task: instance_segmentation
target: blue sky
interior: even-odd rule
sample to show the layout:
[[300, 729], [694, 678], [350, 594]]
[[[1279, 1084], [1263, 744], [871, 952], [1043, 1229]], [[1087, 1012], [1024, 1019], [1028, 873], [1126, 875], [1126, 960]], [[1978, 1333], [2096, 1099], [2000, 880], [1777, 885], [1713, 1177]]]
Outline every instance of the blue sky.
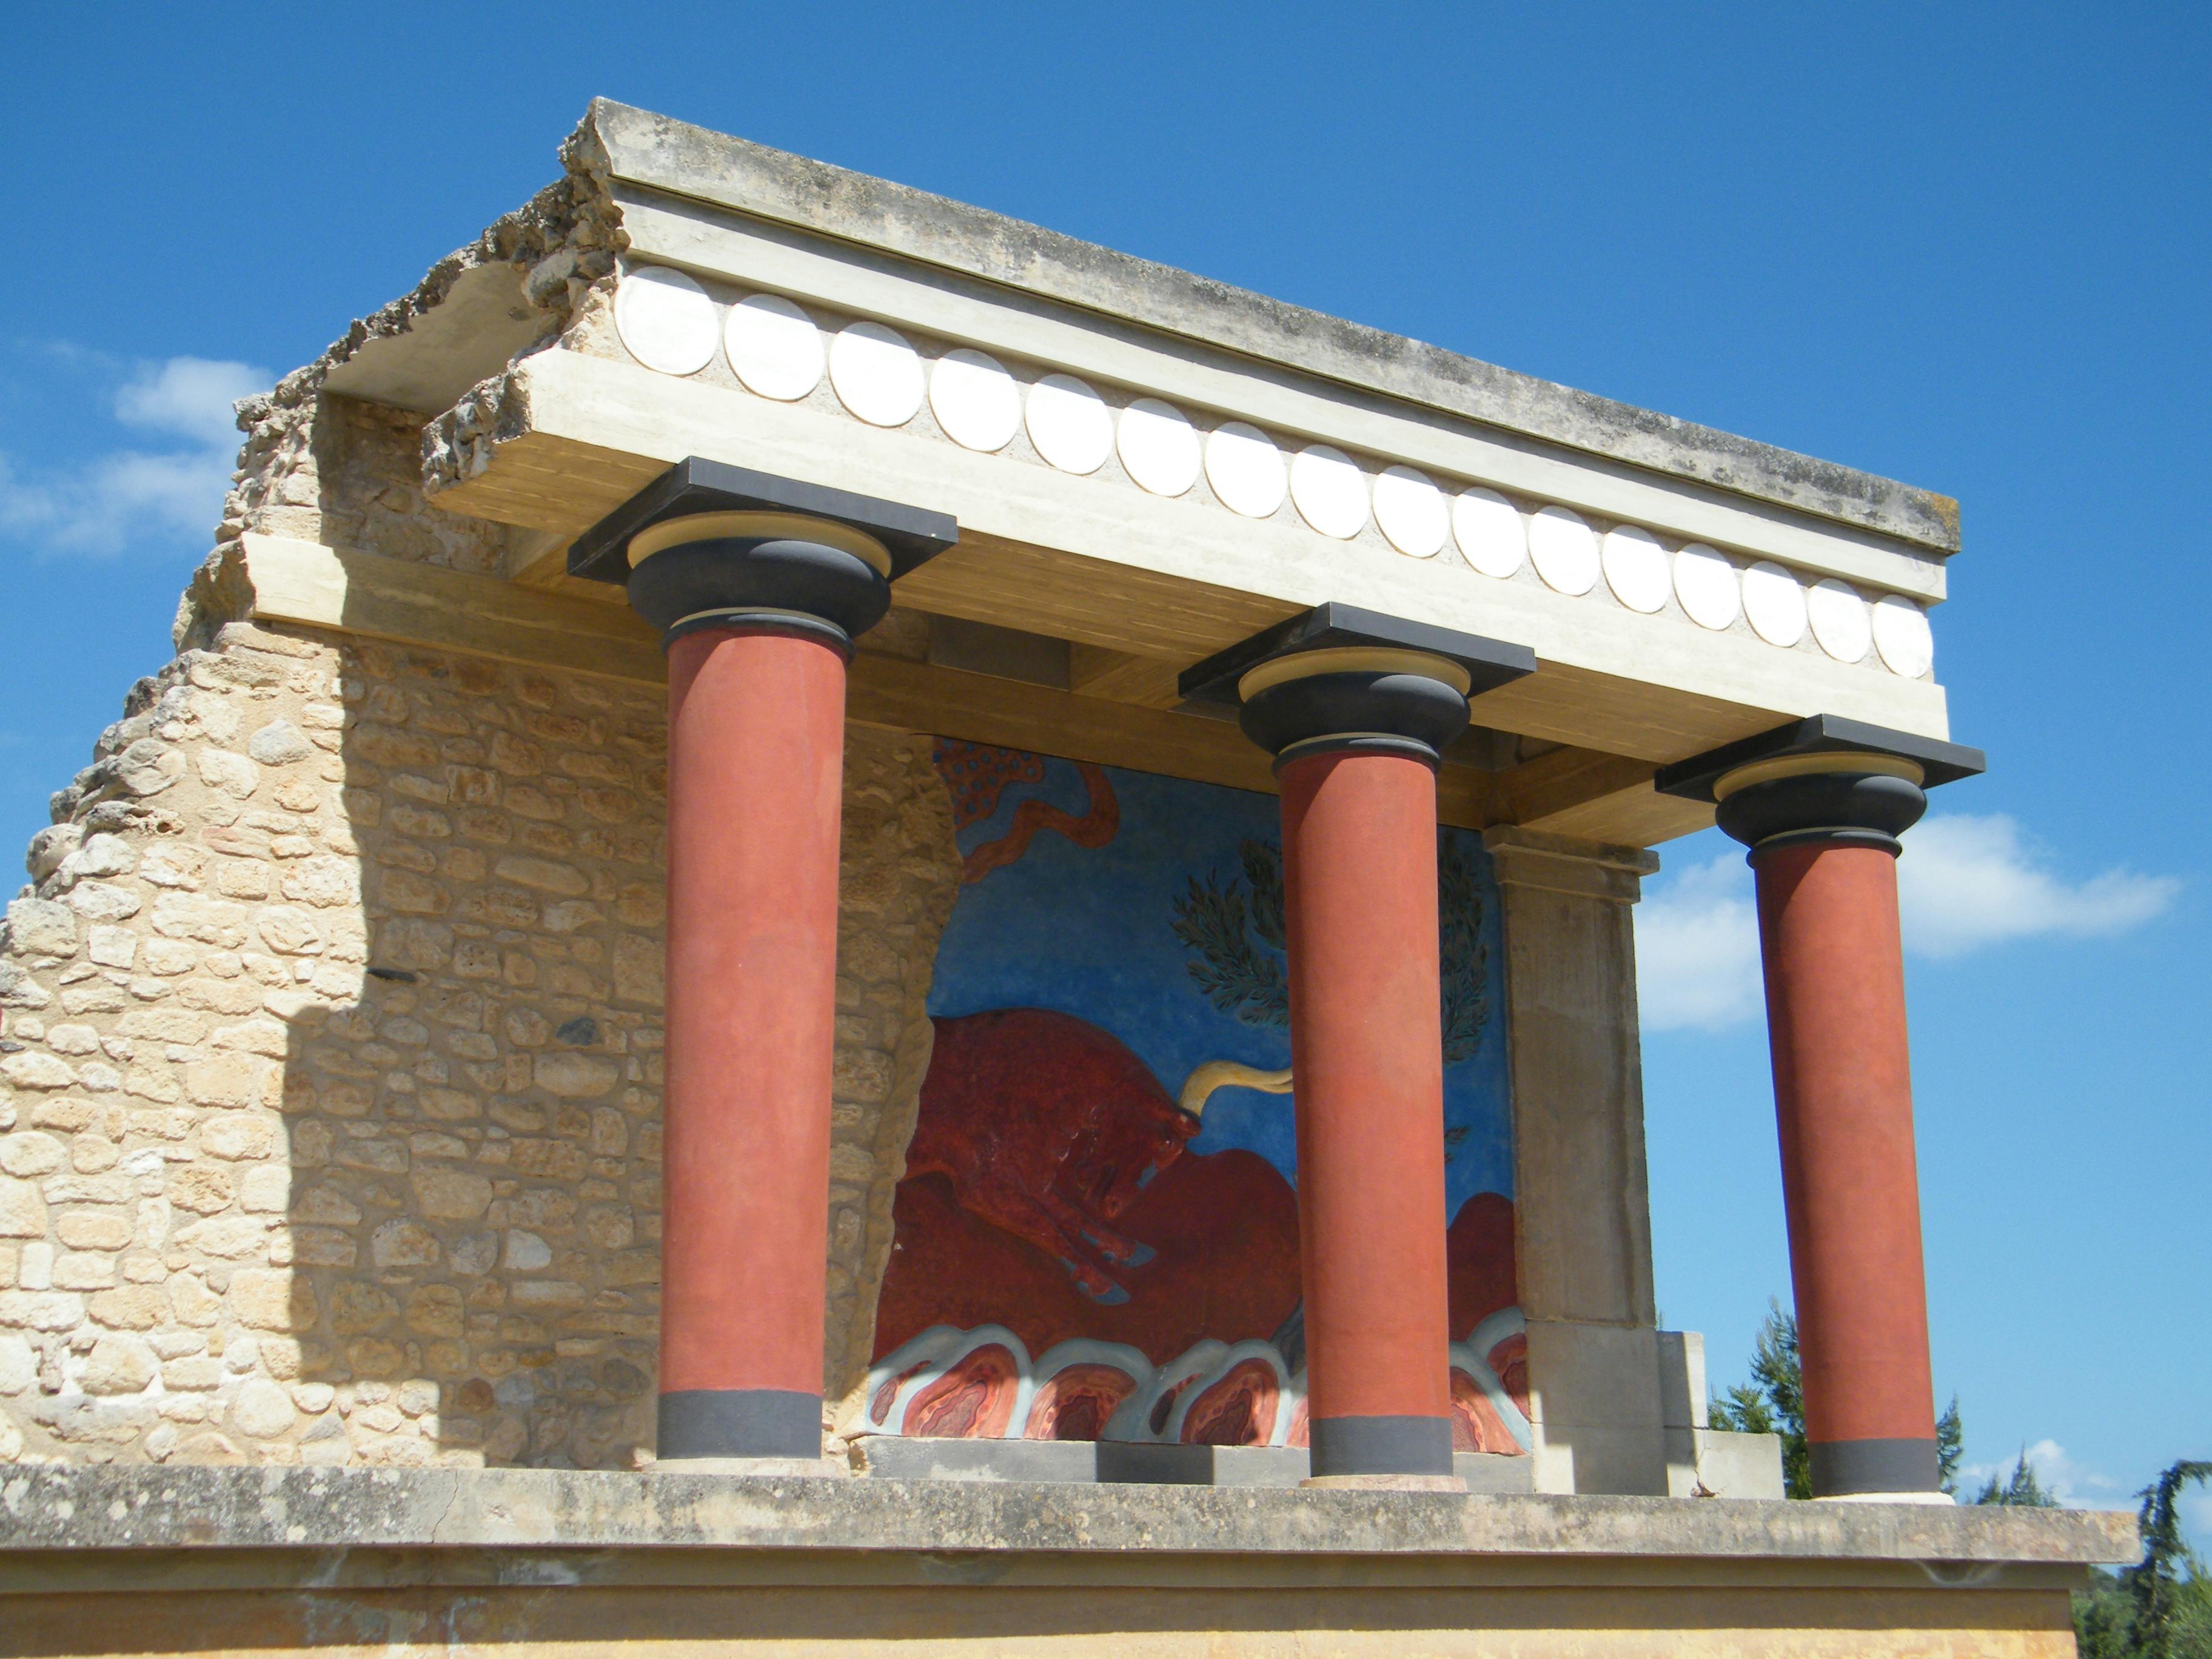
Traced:
[[[1958, 495], [1967, 535], [1936, 632], [1958, 736], [1991, 751], [1990, 775], [1945, 791], [1907, 857], [1911, 991], [1938, 1389], [1963, 1397], [1972, 1461], [1990, 1465], [2028, 1444], [2077, 1500], [2118, 1504], [2174, 1455], [2212, 1453], [2212, 1247], [2206, 957], [2207, 666], [2212, 129], [2202, 114], [2212, 17], [2203, 7], [854, 7], [33, 8], [13, 21], [5, 64], [15, 240], [0, 324], [0, 538], [15, 620], [0, 665], [0, 841], [21, 844], [136, 677], [164, 661], [177, 590], [205, 547], [232, 447], [222, 401], [301, 362], [555, 174], [554, 148], [597, 92], [898, 179], [1537, 374]], [[1645, 1053], [1658, 1281], [1668, 1322], [1706, 1332], [1717, 1381], [1737, 1376], [1759, 1312], [1787, 1281], [1767, 1075], [1734, 854], [1711, 836], [1671, 845], [1642, 933], [1662, 965]]]

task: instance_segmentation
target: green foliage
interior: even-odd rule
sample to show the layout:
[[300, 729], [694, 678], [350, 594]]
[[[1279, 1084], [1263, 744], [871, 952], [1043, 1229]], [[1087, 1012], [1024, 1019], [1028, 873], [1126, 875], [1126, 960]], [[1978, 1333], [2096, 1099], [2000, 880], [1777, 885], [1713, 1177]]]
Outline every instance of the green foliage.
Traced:
[[1778, 1434], [1782, 1441], [1784, 1494], [1791, 1498], [1810, 1498], [1809, 1462], [1804, 1425], [1801, 1362], [1796, 1316], [1771, 1299], [1769, 1312], [1758, 1334], [1752, 1364], [1752, 1382], [1736, 1385], [1711, 1402], [1708, 1420], [1714, 1428], [1747, 1432]]
[[2180, 1492], [2191, 1482], [2212, 1482], [2212, 1462], [2183, 1460], [2173, 1463], [2142, 1493], [2139, 1523], [2145, 1550], [2142, 1562], [2117, 1574], [2094, 1569], [2089, 1590], [2074, 1597], [2074, 1621], [2081, 1659], [2212, 1659], [2212, 1570], [2186, 1548], [2177, 1508]]
[[[1770, 1299], [1770, 1310], [1759, 1331], [1751, 1367], [1753, 1379], [1711, 1399], [1708, 1420], [1715, 1429], [1778, 1435], [1782, 1441], [1784, 1494], [1792, 1498], [1810, 1498], [1809, 1457], [1805, 1433], [1801, 1357], [1795, 1312], [1781, 1309], [1778, 1299]], [[1943, 1491], [1954, 1492], [1963, 1449], [1963, 1425], [1955, 1394], [1936, 1425], [1939, 1467]]]
[[2142, 1659], [2212, 1659], [2212, 1588], [2203, 1567], [2186, 1549], [2178, 1505], [2182, 1489], [2191, 1482], [2212, 1482], [2212, 1462], [2179, 1460], [2163, 1471], [2158, 1480], [2142, 1492], [2139, 1522], [2145, 1551], [2142, 1562], [2119, 1575], [2132, 1605], [2131, 1638]]
[[2002, 1478], [1993, 1473], [1972, 1502], [1978, 1505], [1999, 1505], [2043, 1508], [2059, 1508], [2058, 1500], [2043, 1487], [2033, 1467], [2027, 1462], [2024, 1446], [2008, 1475]]
[[1939, 1466], [1939, 1485], [1942, 1491], [1955, 1498], [1957, 1494], [1957, 1477], [1963, 1457], [1963, 1425], [1958, 1397], [1955, 1391], [1946, 1410], [1938, 1419], [1936, 1425]]
[[[1249, 838], [1238, 845], [1237, 874], [1190, 878], [1186, 893], [1173, 905], [1172, 931], [1188, 952], [1186, 969], [1214, 1006], [1249, 1024], [1283, 1029], [1289, 1020], [1281, 854], [1276, 844]], [[1444, 1063], [1449, 1066], [1474, 1054], [1489, 1015], [1482, 895], [1473, 859], [1456, 836], [1440, 836], [1438, 872], [1441, 1012]]]

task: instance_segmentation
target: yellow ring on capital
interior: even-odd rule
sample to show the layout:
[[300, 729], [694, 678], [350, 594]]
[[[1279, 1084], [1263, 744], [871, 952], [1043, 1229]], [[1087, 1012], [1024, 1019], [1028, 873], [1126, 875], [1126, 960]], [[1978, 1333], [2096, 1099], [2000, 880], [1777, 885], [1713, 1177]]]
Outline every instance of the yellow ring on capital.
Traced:
[[888, 580], [892, 575], [892, 561], [887, 550], [874, 538], [843, 524], [805, 515], [766, 512], [729, 511], [692, 514], [669, 520], [636, 533], [629, 542], [629, 562], [633, 568], [655, 553], [705, 540], [743, 538], [759, 539], [784, 538], [809, 541], [837, 549], [861, 560]]
[[1289, 653], [1264, 662], [1247, 672], [1238, 681], [1238, 697], [1245, 701], [1273, 686], [1321, 674], [1345, 672], [1376, 672], [1413, 675], [1441, 682], [1464, 696], [1471, 691], [1471, 676], [1462, 665], [1444, 657], [1418, 651], [1383, 647], [1340, 647]]
[[1845, 772], [1898, 777], [1918, 786], [1924, 782], [1925, 772], [1918, 763], [1896, 757], [1856, 751], [1830, 751], [1781, 756], [1746, 764], [1723, 775], [1716, 782], [1712, 791], [1717, 803], [1743, 789], [1779, 779]]

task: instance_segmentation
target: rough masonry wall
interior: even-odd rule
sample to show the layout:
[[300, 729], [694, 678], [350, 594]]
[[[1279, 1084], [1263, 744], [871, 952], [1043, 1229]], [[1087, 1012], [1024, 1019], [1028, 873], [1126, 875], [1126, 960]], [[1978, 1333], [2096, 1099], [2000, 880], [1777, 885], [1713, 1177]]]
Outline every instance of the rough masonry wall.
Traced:
[[[0, 993], [0, 1460], [623, 1465], [650, 1449], [657, 1328], [665, 711], [650, 689], [234, 623], [141, 687], [30, 852], [34, 885], [9, 906]], [[948, 803], [921, 739], [855, 729], [849, 750], [824, 1382], [834, 1400], [865, 1367], [896, 1177], [928, 1049], [927, 970], [959, 877]]]

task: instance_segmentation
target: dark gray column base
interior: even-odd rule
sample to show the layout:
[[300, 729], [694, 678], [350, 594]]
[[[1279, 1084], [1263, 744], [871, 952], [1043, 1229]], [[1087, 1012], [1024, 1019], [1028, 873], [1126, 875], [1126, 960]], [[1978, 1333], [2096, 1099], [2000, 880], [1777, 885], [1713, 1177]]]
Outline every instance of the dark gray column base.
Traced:
[[776, 1389], [712, 1390], [700, 1389], [662, 1393], [659, 1397], [656, 1461], [661, 1463], [688, 1459], [780, 1458], [819, 1459], [822, 1449], [822, 1398], [817, 1395]]
[[1885, 1438], [1831, 1443], [1808, 1442], [1810, 1485], [1815, 1498], [1865, 1494], [1934, 1492], [1941, 1490], [1941, 1473], [1936, 1442], [1932, 1438]]
[[1395, 1415], [1314, 1419], [1310, 1425], [1311, 1474], [1316, 1477], [1370, 1474], [1450, 1474], [1454, 1473], [1452, 1433], [1449, 1418]]

